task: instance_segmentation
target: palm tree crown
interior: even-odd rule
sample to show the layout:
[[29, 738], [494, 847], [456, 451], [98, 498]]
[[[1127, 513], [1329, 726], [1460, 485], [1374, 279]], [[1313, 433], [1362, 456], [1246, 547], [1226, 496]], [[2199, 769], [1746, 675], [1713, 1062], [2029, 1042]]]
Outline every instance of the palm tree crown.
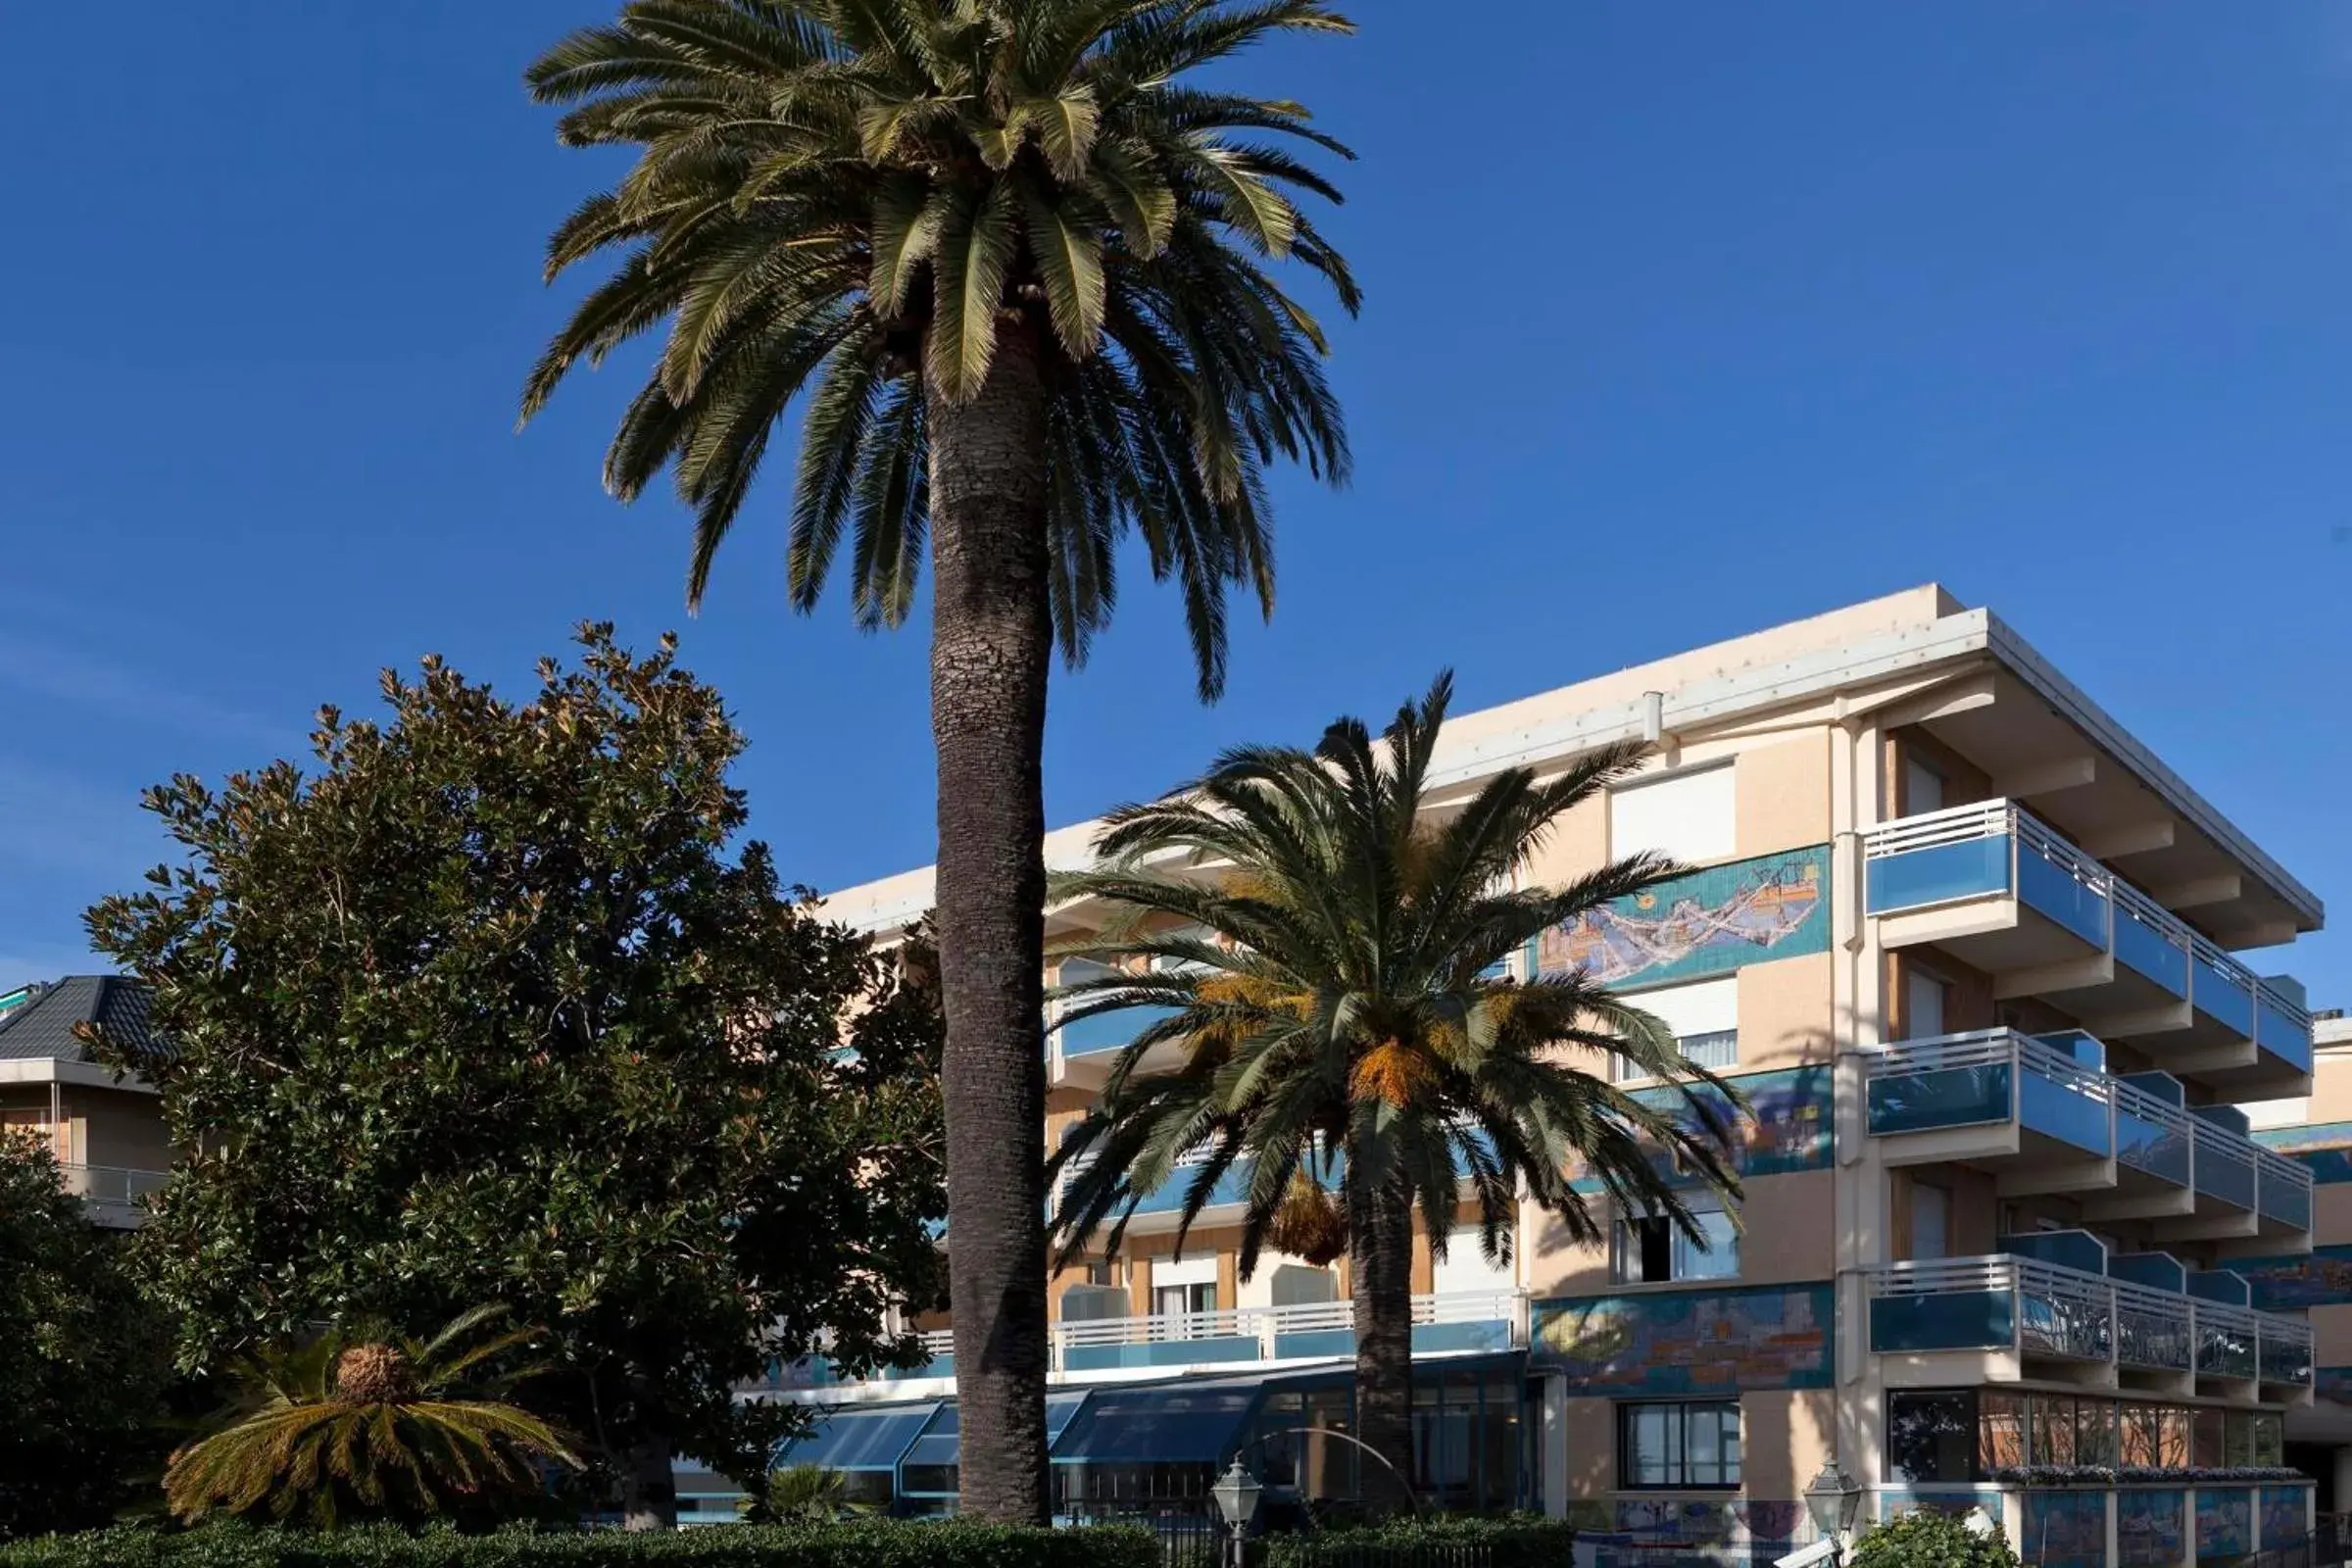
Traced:
[[1044, 390], [1053, 628], [1065, 658], [1076, 663], [1114, 603], [1114, 543], [1130, 524], [1141, 530], [1154, 576], [1181, 582], [1205, 695], [1222, 686], [1225, 589], [1244, 584], [1269, 609], [1274, 584], [1260, 469], [1279, 454], [1338, 482], [1349, 464], [1339, 414], [1321, 373], [1324, 333], [1262, 265], [1291, 257], [1326, 279], [1350, 313], [1359, 299], [1348, 270], [1291, 197], [1339, 193], [1282, 144], [1303, 142], [1346, 155], [1297, 105], [1191, 87], [1181, 77], [1283, 29], [1350, 30], [1321, 0], [631, 0], [614, 24], [575, 32], [532, 67], [528, 82], [541, 101], [570, 106], [560, 131], [569, 144], [641, 147], [628, 177], [585, 202], [550, 240], [549, 276], [597, 254], [618, 253], [616, 271], [582, 303], [527, 381], [525, 418], [570, 368], [667, 319], [667, 341], [607, 456], [607, 487], [630, 499], [667, 466], [698, 519], [688, 594], [697, 600], [782, 414], [807, 391], [789, 553], [790, 593], [803, 610], [816, 602], [845, 534], [853, 541], [853, 605], [863, 625], [898, 625], [910, 607], [930, 515], [928, 443], [939, 406], [976, 399], [1009, 332], [1038, 360]]
[[539, 1482], [541, 1462], [580, 1467], [556, 1429], [502, 1397], [541, 1367], [511, 1361], [511, 1353], [537, 1338], [535, 1329], [484, 1333], [504, 1309], [493, 1305], [466, 1311], [424, 1342], [380, 1332], [329, 1332], [298, 1348], [258, 1354], [240, 1370], [241, 1396], [222, 1428], [173, 1454], [165, 1477], [166, 1501], [183, 1522], [214, 1512], [264, 1514], [330, 1527], [348, 1513], [410, 1519], [472, 1511], [496, 1516], [498, 1494], [526, 1494]]
[[[1364, 1381], [1400, 1370], [1366, 1366], [1366, 1331], [1386, 1325], [1400, 1359], [1409, 1320], [1408, 1259], [1414, 1209], [1440, 1256], [1468, 1184], [1490, 1257], [1507, 1257], [1515, 1200], [1523, 1194], [1588, 1242], [1601, 1234], [1579, 1175], [1628, 1209], [1666, 1217], [1704, 1245], [1683, 1194], [1690, 1178], [1736, 1195], [1726, 1084], [1682, 1058], [1665, 1025], [1578, 972], [1513, 981], [1501, 969], [1542, 932], [1641, 889], [1674, 868], [1650, 854], [1616, 861], [1550, 892], [1516, 888], [1556, 820], [1638, 764], [1640, 746], [1604, 747], [1547, 780], [1516, 767], [1494, 776], [1458, 807], [1434, 807], [1427, 778], [1451, 685], [1442, 675], [1419, 706], [1402, 709], [1378, 745], [1359, 720], [1336, 722], [1314, 751], [1251, 747], [1224, 755], [1206, 774], [1159, 801], [1113, 812], [1099, 842], [1101, 867], [1054, 879], [1056, 898], [1103, 900], [1115, 914], [1102, 934], [1060, 951], [1113, 964], [1113, 972], [1060, 987], [1066, 1020], [1137, 1006], [1164, 1008], [1114, 1061], [1102, 1098], [1054, 1155], [1068, 1176], [1055, 1223], [1066, 1261], [1095, 1242], [1114, 1252], [1136, 1204], [1172, 1182], [1183, 1183], [1182, 1237], [1219, 1189], [1242, 1192], [1241, 1270], [1251, 1272], [1264, 1247], [1336, 1252], [1342, 1235], [1355, 1261], [1360, 1404], [1366, 1440], [1380, 1443]], [[1648, 1103], [1579, 1063], [1576, 1047], [1681, 1089], [1682, 1114]], [[1181, 1043], [1183, 1056], [1171, 1071], [1145, 1071], [1146, 1054]]]

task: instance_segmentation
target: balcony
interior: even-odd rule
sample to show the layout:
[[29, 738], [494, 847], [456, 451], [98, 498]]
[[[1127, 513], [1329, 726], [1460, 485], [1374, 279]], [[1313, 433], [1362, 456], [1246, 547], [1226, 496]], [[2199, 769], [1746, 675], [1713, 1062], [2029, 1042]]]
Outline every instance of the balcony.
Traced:
[[2109, 1039], [2129, 1039], [2172, 1070], [2194, 1073], [2220, 1085], [2290, 1093], [2311, 1070], [2311, 1024], [2306, 1009], [2022, 808], [2004, 800], [1952, 808], [1889, 822], [1864, 834], [1865, 909], [1888, 949], [1932, 944], [1993, 975], [1998, 996], [2040, 996], [2060, 1002]]
[[[1067, 1374], [1145, 1369], [1166, 1370], [1258, 1362], [1346, 1357], [1354, 1353], [1351, 1304], [1338, 1301], [1057, 1322], [1053, 1329], [1053, 1369]], [[1419, 1355], [1521, 1348], [1526, 1345], [1526, 1299], [1516, 1292], [1476, 1292], [1414, 1297], [1412, 1349]]]
[[169, 1178], [166, 1172], [69, 1163], [60, 1166], [65, 1192], [83, 1200], [85, 1212], [93, 1223], [110, 1228], [130, 1229], [145, 1223], [143, 1200], [163, 1187]]
[[[1050, 1330], [1050, 1370], [1057, 1379], [1086, 1381], [1125, 1372], [1174, 1372], [1276, 1362], [1348, 1358], [1354, 1354], [1351, 1303], [1339, 1301], [1055, 1322]], [[1419, 1356], [1524, 1349], [1527, 1344], [1528, 1315], [1525, 1296], [1515, 1291], [1417, 1295], [1412, 1300], [1412, 1349]], [[850, 1387], [870, 1390], [954, 1377], [953, 1333], [945, 1329], [921, 1335], [925, 1360], [911, 1368], [882, 1370], [860, 1379], [848, 1377], [824, 1355], [771, 1365], [767, 1377], [740, 1392], [760, 1396], [813, 1394]]]
[[[1885, 1264], [1869, 1275], [1869, 1344], [1874, 1353], [1924, 1358], [1924, 1382], [1963, 1375], [1934, 1359], [1951, 1351], [1992, 1356], [1993, 1365], [1970, 1369], [1993, 1381], [2065, 1380], [2113, 1387], [2155, 1387], [2187, 1394], [2209, 1384], [2255, 1384], [2264, 1399], [2309, 1399], [2313, 1379], [2313, 1340], [2309, 1323], [2195, 1295], [2213, 1275], [2189, 1274], [2163, 1253], [2117, 1258], [2122, 1273], [2101, 1273], [2012, 1253]], [[2144, 1283], [2169, 1271], [2184, 1290]]]
[[2307, 1233], [2311, 1221], [2312, 1182], [2309, 1168], [2267, 1150], [2214, 1117], [2228, 1113], [2184, 1109], [2178, 1082], [2158, 1073], [2120, 1079], [2097, 1068], [2105, 1056], [2099, 1041], [2078, 1032], [2040, 1038], [1997, 1028], [1902, 1043], [1864, 1054], [1867, 1127], [1890, 1166], [1963, 1162], [1989, 1171], [2003, 1196], [2081, 1192], [2092, 1219], [2150, 1219], [2168, 1241]]
[[854, 1386], [879, 1386], [954, 1376], [953, 1332], [943, 1329], [919, 1335], [924, 1359], [911, 1368], [884, 1368], [862, 1378], [846, 1376], [828, 1356], [815, 1355], [789, 1362], [772, 1362], [766, 1378], [740, 1391], [767, 1395], [809, 1392]]
[[[1149, 1027], [1174, 1015], [1177, 1009], [1161, 1005], [1139, 1005], [1069, 1018], [1075, 1007], [1064, 1007], [1049, 1015], [1047, 1043], [1050, 1081], [1089, 1088], [1102, 1088], [1117, 1055]], [[1154, 1048], [1145, 1058], [1153, 1067], [1174, 1066], [1179, 1046], [1170, 1043]]]

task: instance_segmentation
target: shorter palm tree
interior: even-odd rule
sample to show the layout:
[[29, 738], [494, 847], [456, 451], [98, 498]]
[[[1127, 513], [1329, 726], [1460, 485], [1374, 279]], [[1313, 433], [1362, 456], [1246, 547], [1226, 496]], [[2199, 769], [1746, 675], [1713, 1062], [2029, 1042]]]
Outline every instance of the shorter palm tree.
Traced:
[[424, 1343], [384, 1333], [330, 1331], [301, 1347], [259, 1353], [238, 1370], [243, 1393], [223, 1428], [173, 1454], [165, 1476], [166, 1504], [185, 1523], [215, 1512], [302, 1519], [324, 1529], [351, 1515], [403, 1518], [492, 1511], [503, 1494], [517, 1497], [538, 1486], [545, 1462], [577, 1469], [581, 1464], [555, 1428], [500, 1397], [542, 1368], [509, 1358], [537, 1336], [535, 1329], [484, 1332], [505, 1310], [493, 1304], [465, 1312]]
[[[1731, 1119], [1742, 1106], [1735, 1090], [1683, 1058], [1667, 1026], [1579, 972], [1512, 982], [1501, 968], [1541, 933], [1639, 891], [1677, 868], [1653, 854], [1617, 860], [1553, 891], [1514, 891], [1554, 823], [1640, 763], [1641, 746], [1603, 747], [1545, 780], [1521, 767], [1498, 772], [1458, 808], [1431, 803], [1427, 776], [1452, 690], [1443, 673], [1419, 705], [1402, 708], [1378, 744], [1355, 718], [1332, 724], [1317, 749], [1241, 748], [1164, 799], [1112, 812], [1098, 843], [1099, 867], [1054, 878], [1055, 898], [1102, 900], [1114, 914], [1098, 936], [1060, 948], [1113, 971], [1058, 988], [1069, 1020], [1137, 1006], [1164, 1008], [1114, 1061], [1102, 1097], [1053, 1156], [1063, 1195], [1054, 1222], [1065, 1263], [1096, 1245], [1115, 1253], [1138, 1203], [1172, 1183], [1182, 1184], [1179, 1244], [1215, 1194], [1241, 1192], [1240, 1270], [1249, 1275], [1267, 1245], [1320, 1260], [1348, 1251], [1356, 1349], [1357, 1435], [1402, 1474], [1410, 1464], [1410, 1265], [1414, 1212], [1441, 1257], [1468, 1186], [1489, 1258], [1506, 1261], [1519, 1195], [1556, 1215], [1574, 1240], [1597, 1243], [1604, 1231], [1578, 1178], [1588, 1178], [1624, 1210], [1662, 1217], [1705, 1246], [1684, 1195], [1690, 1180], [1736, 1197]], [[1607, 1057], [1681, 1091], [1653, 1106], [1590, 1068]], [[1165, 1072], [1142, 1070], [1152, 1048], [1182, 1042], [1182, 1063]]]
[[756, 1523], [829, 1523], [854, 1510], [847, 1497], [844, 1474], [809, 1463], [775, 1468], [766, 1476], [760, 1494], [740, 1500], [738, 1514]]

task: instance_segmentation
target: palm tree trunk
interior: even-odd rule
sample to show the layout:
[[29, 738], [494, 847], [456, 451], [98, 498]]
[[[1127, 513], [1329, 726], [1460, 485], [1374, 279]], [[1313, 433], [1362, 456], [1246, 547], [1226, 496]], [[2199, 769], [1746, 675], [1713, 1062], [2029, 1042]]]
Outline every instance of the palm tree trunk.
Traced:
[[1034, 347], [1023, 329], [1006, 324], [993, 368], [975, 399], [957, 406], [933, 389], [927, 405], [934, 592], [931, 684], [938, 775], [937, 915], [944, 1012], [950, 1284], [960, 1426], [959, 1507], [964, 1518], [1042, 1524], [1049, 1507], [1045, 1424], [1047, 1277], [1042, 1164], [1046, 1090], [1042, 1023], [1044, 896], [1042, 753], [1050, 656], [1045, 402]]
[[1351, 1300], [1355, 1349], [1356, 1437], [1394, 1467], [1394, 1476], [1367, 1462], [1362, 1491], [1365, 1500], [1394, 1507], [1408, 1504], [1411, 1470], [1411, 1208], [1408, 1200], [1392, 1186], [1377, 1188], [1357, 1180], [1350, 1160], [1348, 1191]]

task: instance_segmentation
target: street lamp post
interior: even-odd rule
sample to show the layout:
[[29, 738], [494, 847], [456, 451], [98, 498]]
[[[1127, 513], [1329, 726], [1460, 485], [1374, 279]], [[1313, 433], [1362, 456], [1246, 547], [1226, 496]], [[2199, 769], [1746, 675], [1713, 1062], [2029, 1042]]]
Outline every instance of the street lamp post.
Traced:
[[1846, 1544], [1857, 1516], [1864, 1489], [1832, 1458], [1805, 1489], [1804, 1496], [1810, 1513], [1823, 1540], [1831, 1544], [1833, 1564], [1841, 1562]]
[[1242, 1464], [1238, 1455], [1209, 1490], [1210, 1498], [1231, 1530], [1228, 1559], [1233, 1568], [1246, 1568], [1246, 1542], [1249, 1529], [1256, 1514], [1264, 1488], [1261, 1482]]

